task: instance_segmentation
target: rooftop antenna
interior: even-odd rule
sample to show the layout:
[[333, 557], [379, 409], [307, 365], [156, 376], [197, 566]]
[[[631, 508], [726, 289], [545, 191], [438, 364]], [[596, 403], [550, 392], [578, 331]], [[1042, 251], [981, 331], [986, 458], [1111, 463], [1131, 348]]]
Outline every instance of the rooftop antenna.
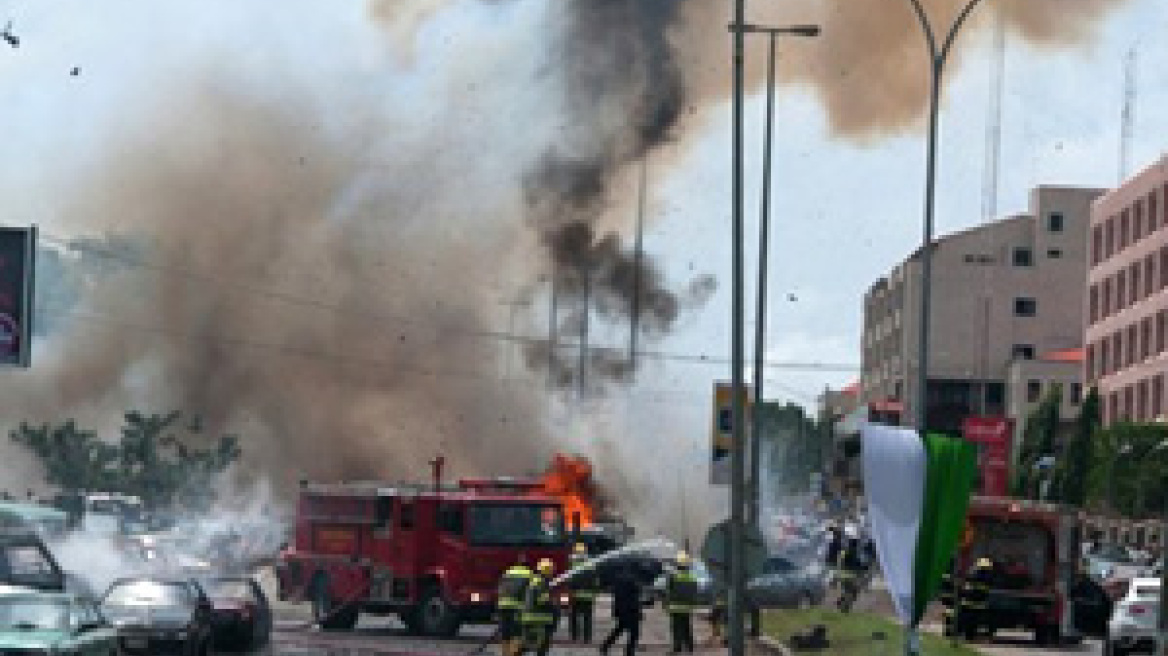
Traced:
[[983, 184], [983, 220], [988, 221], [993, 220], [998, 212], [999, 181], [1002, 138], [1002, 102], [1004, 79], [1005, 51], [1005, 14], [999, 7], [995, 15], [995, 27], [993, 47], [994, 60], [987, 113], [985, 164]]
[[1131, 145], [1133, 136], [1135, 119], [1135, 106], [1137, 94], [1137, 75], [1138, 57], [1137, 48], [1134, 44], [1127, 52], [1124, 69], [1125, 75], [1119, 156], [1119, 170], [1118, 181], [1121, 185], [1128, 176], [1130, 171]]

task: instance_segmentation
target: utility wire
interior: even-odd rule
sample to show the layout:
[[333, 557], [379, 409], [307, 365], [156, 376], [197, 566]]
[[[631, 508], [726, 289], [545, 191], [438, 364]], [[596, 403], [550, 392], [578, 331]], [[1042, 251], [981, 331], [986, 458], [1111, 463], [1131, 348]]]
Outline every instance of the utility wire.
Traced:
[[[357, 317], [383, 324], [405, 325], [417, 325], [425, 323], [414, 316], [392, 313], [355, 310], [297, 294], [241, 283], [219, 276], [179, 266], [158, 263], [111, 249], [67, 238], [38, 230], [41, 240], [72, 251], [118, 261], [130, 266], [212, 283], [247, 294], [267, 298], [290, 305]], [[515, 334], [506, 331], [461, 329], [455, 328], [444, 332], [480, 339], [523, 345], [546, 345], [546, 338]], [[730, 358], [703, 354], [690, 354], [652, 350], [640, 350], [637, 355], [655, 360], [708, 365], [730, 365]], [[765, 361], [763, 366], [768, 369], [820, 371], [850, 373], [860, 370], [858, 365], [837, 363]]]

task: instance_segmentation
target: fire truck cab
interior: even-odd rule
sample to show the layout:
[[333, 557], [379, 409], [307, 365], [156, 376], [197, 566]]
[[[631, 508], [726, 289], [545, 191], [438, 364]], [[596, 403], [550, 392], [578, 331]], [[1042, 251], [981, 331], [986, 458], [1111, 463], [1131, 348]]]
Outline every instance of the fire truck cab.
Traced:
[[538, 483], [508, 479], [463, 480], [453, 486], [400, 485], [374, 482], [327, 484], [301, 483], [293, 542], [282, 551], [277, 564], [278, 597], [282, 600], [311, 603], [315, 621], [324, 629], [351, 629], [361, 613], [398, 616], [410, 631], [433, 636], [453, 636], [463, 623], [490, 622], [494, 608], [497, 584], [504, 570], [523, 557], [530, 566], [543, 557], [551, 559], [559, 572], [566, 568], [569, 546], [562, 502], [538, 494]]
[[959, 551], [954, 560], [954, 580], [959, 591], [978, 560], [987, 558], [994, 564], [985, 610], [966, 614], [960, 624], [967, 635], [1017, 628], [1031, 630], [1041, 645], [1082, 638], [1086, 617], [1076, 617], [1072, 596], [1079, 581], [1080, 527], [1074, 510], [1053, 504], [1004, 498], [974, 497], [969, 507], [965, 532]]

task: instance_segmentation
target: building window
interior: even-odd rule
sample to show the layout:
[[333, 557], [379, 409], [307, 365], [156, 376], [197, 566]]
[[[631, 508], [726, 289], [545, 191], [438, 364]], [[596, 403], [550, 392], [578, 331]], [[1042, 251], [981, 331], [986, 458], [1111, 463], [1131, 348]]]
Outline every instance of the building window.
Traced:
[[1115, 372], [1119, 371], [1124, 368], [1123, 359], [1123, 342], [1124, 334], [1121, 329], [1112, 335], [1112, 366], [1110, 371]]
[[1060, 259], [1063, 253], [1061, 249], [1049, 249], [1047, 252], [1047, 257], [1050, 259]]
[[1060, 212], [1052, 212], [1048, 217], [1048, 232], [1062, 232], [1064, 229], [1064, 215]]
[[1015, 344], [1012, 349], [1012, 358], [1016, 360], [1033, 360], [1035, 355], [1035, 350], [1033, 345], [1025, 344]]
[[1037, 380], [1029, 380], [1027, 383], [1026, 393], [1028, 403], [1036, 403], [1041, 399], [1042, 387], [1041, 381]]
[[1151, 397], [1151, 419], [1155, 420], [1163, 415], [1163, 374], [1158, 374], [1152, 378]]
[[1144, 298], [1151, 296], [1155, 290], [1155, 258], [1150, 254], [1144, 259]]
[[1086, 380], [1091, 381], [1095, 380], [1096, 364], [1095, 360], [1096, 354], [1096, 349], [1094, 344], [1088, 344], [1085, 353]]
[[1146, 317], [1141, 322], [1141, 343], [1140, 347], [1141, 361], [1145, 360], [1151, 355], [1152, 339], [1152, 317]]
[[1070, 384], [1070, 403], [1077, 405], [1081, 403], [1082, 399], [1082, 383], [1075, 382]]
[[1127, 307], [1127, 270], [1124, 269], [1119, 271], [1115, 278], [1116, 292], [1116, 303], [1115, 307], [1117, 312]]
[[1100, 317], [1103, 318], [1109, 317], [1112, 313], [1112, 281], [1110, 277], [1103, 280], [1102, 285], [1103, 289], [1102, 294], [1102, 308]]
[[1034, 317], [1037, 312], [1037, 303], [1036, 299], [1029, 297], [1016, 297], [1014, 303], [1014, 312], [1015, 316], [1026, 317]]
[[1136, 417], [1137, 421], [1146, 421], [1149, 417], [1147, 413], [1148, 409], [1148, 380], [1140, 380], [1137, 386], [1136, 413]]
[[1155, 353], [1157, 354], [1162, 353], [1165, 349], [1165, 335], [1166, 323], [1165, 311], [1158, 312], [1156, 317], [1155, 338]]
[[1033, 262], [1032, 249], [1025, 247], [1017, 247], [1013, 249], [1013, 266], [1026, 267], [1032, 266]]
[[1130, 229], [1130, 216], [1129, 211], [1125, 209], [1121, 214], [1120, 218], [1118, 251], [1121, 251], [1129, 245]]
[[1126, 346], [1126, 355], [1125, 366], [1130, 366], [1136, 362], [1138, 341], [1138, 333], [1136, 324], [1133, 323], [1127, 327]]
[[1142, 201], [1137, 201], [1134, 206], [1133, 213], [1133, 244], [1142, 238], [1143, 234], [1143, 206]]
[[1134, 304], [1139, 300], [1142, 289], [1141, 282], [1141, 266], [1138, 261], [1130, 266], [1130, 272], [1129, 276], [1130, 288], [1129, 298], [1131, 303]]
[[1099, 377], [1106, 376], [1110, 372], [1109, 367], [1109, 357], [1110, 353], [1109, 344], [1109, 338], [1105, 337], [1099, 342], [1097, 356], [1099, 360], [1098, 373]]
[[1161, 248], [1159, 252], [1159, 290], [1168, 287], [1168, 246]]
[[1147, 210], [1148, 222], [1148, 232], [1151, 233], [1158, 229], [1158, 223], [1159, 219], [1156, 192], [1154, 191], [1148, 195], [1146, 200], [1148, 211]]
[[1122, 416], [1124, 420], [1130, 421], [1133, 417], [1134, 403], [1134, 393], [1132, 387], [1128, 386], [1123, 391], [1123, 405]]
[[1101, 225], [1095, 225], [1092, 230], [1091, 264], [1096, 265], [1103, 259], [1103, 231]]
[[1089, 290], [1089, 325], [1092, 325], [1098, 321], [1099, 315], [1099, 288], [1098, 284], [1093, 284]]

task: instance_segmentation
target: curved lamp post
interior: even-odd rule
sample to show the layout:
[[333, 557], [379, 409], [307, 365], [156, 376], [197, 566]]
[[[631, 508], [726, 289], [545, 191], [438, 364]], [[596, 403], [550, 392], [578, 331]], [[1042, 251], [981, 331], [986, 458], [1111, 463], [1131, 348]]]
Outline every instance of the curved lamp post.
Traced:
[[940, 105], [940, 95], [945, 65], [951, 52], [956, 36], [972, 12], [983, 0], [969, 0], [951, 25], [943, 40], [938, 42], [938, 34], [934, 29], [920, 0], [909, 0], [924, 34], [930, 57], [930, 95], [922, 246], [920, 251], [921, 267], [921, 313], [919, 325], [917, 366], [917, 403], [915, 409], [915, 427], [923, 433], [927, 428], [927, 397], [931, 278], [931, 250], [934, 228], [938, 128]]

